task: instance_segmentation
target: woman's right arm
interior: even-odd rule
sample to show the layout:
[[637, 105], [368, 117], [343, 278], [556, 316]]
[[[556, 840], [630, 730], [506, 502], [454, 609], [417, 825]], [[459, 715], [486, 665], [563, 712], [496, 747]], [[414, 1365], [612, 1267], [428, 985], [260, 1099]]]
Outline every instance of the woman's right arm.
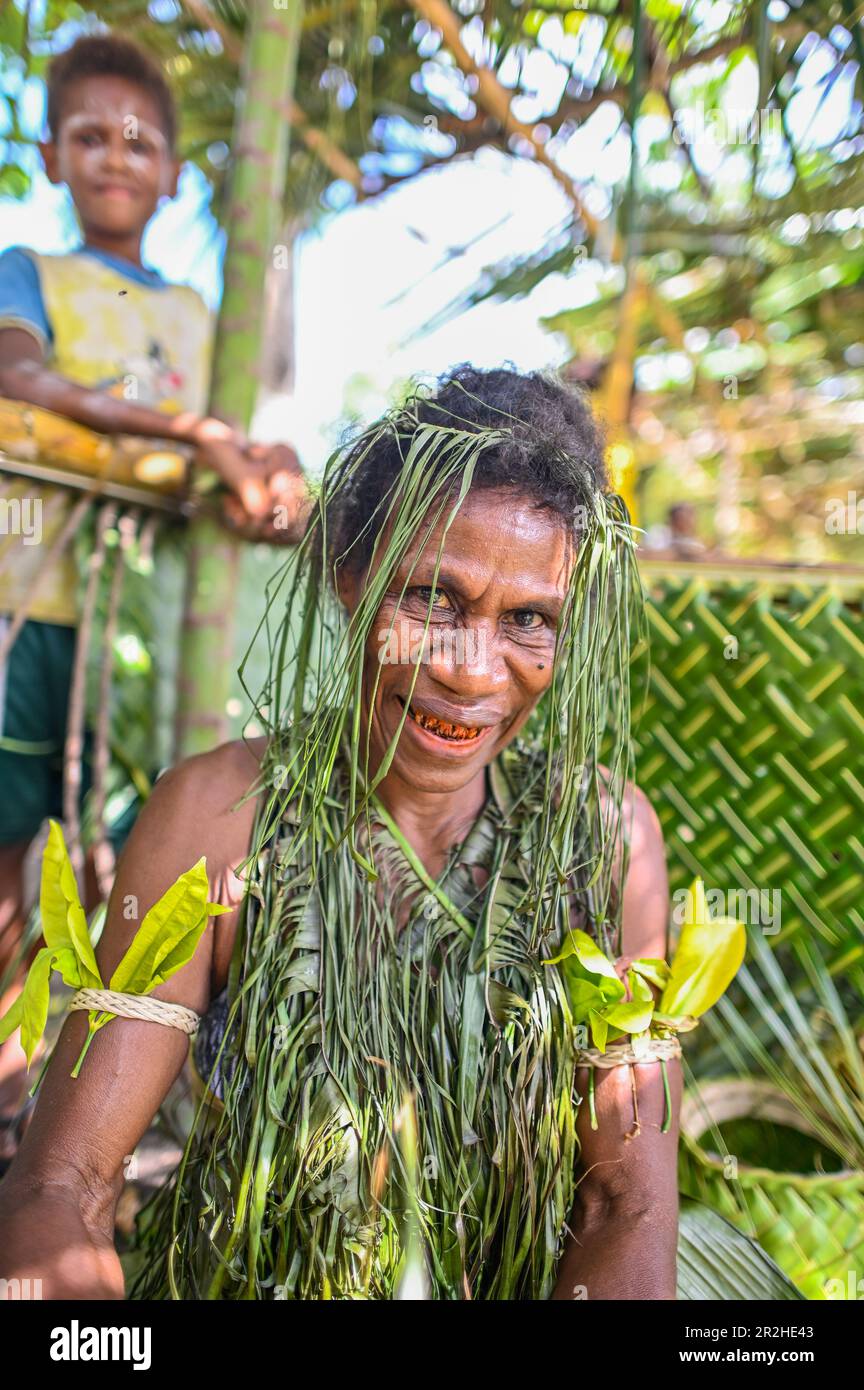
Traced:
[[[87, 1014], [81, 1011], [69, 1015], [41, 1086], [33, 1118], [14, 1161], [0, 1187], [0, 1279], [40, 1279], [43, 1299], [122, 1299], [123, 1278], [113, 1239], [114, 1212], [124, 1179], [124, 1161], [131, 1156], [180, 1071], [188, 1052], [188, 1036], [165, 1025], [116, 1017], [95, 1036], [76, 1080], [70, 1075], [86, 1036]], [[204, 1013], [214, 988], [221, 988], [230, 954], [243, 887], [233, 870], [247, 855], [255, 809], [254, 800], [232, 810], [255, 776], [257, 763], [244, 744], [231, 744], [186, 762], [160, 780], [140, 816], [119, 864], [105, 927], [96, 952], [102, 978], [107, 981], [127, 949], [147, 910], [202, 854], [206, 854], [211, 900], [235, 906], [232, 913], [211, 919], [191, 962], [152, 994]]]

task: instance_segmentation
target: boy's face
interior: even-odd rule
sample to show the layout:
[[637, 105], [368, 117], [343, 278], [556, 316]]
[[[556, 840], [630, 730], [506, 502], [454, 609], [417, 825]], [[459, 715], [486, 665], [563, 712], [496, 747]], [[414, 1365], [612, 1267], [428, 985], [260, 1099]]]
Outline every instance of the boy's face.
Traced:
[[106, 75], [79, 79], [64, 91], [57, 140], [40, 146], [48, 177], [54, 184], [67, 183], [85, 233], [97, 232], [119, 238], [141, 233], [155, 211], [162, 196], [175, 196], [179, 169], [163, 130], [158, 104], [145, 89], [124, 78]]

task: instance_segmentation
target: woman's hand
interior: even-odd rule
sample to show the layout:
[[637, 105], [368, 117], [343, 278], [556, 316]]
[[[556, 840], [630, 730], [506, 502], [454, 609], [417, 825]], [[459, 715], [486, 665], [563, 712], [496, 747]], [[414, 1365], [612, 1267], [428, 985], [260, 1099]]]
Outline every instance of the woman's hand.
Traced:
[[60, 1183], [28, 1184], [16, 1179], [14, 1167], [0, 1186], [0, 1227], [4, 1233], [0, 1258], [0, 1296], [12, 1300], [122, 1300], [124, 1296], [123, 1272], [113, 1244], [111, 1229], [113, 1194], [106, 1191], [102, 1199], [82, 1188]]

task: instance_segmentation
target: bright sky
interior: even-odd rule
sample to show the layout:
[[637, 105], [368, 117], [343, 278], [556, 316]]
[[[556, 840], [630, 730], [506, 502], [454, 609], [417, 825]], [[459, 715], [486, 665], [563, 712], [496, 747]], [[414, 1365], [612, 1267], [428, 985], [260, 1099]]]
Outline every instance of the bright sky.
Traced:
[[[368, 390], [359, 396], [368, 419], [380, 413], [393, 382], [416, 373], [438, 373], [464, 359], [486, 367], [511, 362], [524, 371], [559, 364], [568, 357], [564, 339], [541, 330], [538, 318], [591, 299], [600, 266], [589, 261], [568, 278], [550, 275], [528, 298], [504, 303], [485, 303], [433, 331], [422, 331], [434, 314], [474, 283], [485, 269], [540, 249], [569, 213], [565, 195], [546, 171], [529, 161], [488, 151], [421, 177], [364, 204], [328, 216], [300, 242], [297, 267], [296, 344], [297, 374], [295, 399], [266, 402], [255, 421], [261, 438], [291, 438], [306, 468], [316, 473], [322, 466], [343, 411], [346, 384], [358, 373], [368, 379]], [[160, 209], [145, 238], [144, 260], [170, 279], [194, 285], [212, 305], [219, 298], [221, 237], [208, 208], [205, 177], [192, 167], [185, 170], [178, 199]], [[607, 215], [612, 186], [626, 176], [630, 148], [618, 107], [610, 102], [600, 107], [563, 147], [550, 146], [559, 162], [583, 187], [594, 215]], [[837, 77], [835, 50], [816, 41], [803, 56], [789, 117], [796, 134], [821, 147], [841, 139], [850, 116], [852, 63]], [[24, 201], [0, 200], [0, 248], [20, 243], [46, 253], [73, 248], [78, 235], [66, 190], [53, 188], [36, 168], [31, 192]], [[542, 47], [524, 66], [522, 80], [537, 96], [521, 97], [521, 118], [536, 121], [556, 106], [573, 41], [556, 19], [543, 26]], [[721, 150], [711, 131], [689, 131], [699, 166], [733, 197], [748, 149]], [[757, 100], [755, 64], [739, 63], [726, 87], [729, 109], [752, 111]], [[34, 82], [27, 91], [28, 123], [38, 130], [42, 116], [42, 85]], [[790, 173], [785, 159], [767, 163], [774, 195], [785, 193]], [[662, 117], [647, 115], [639, 123], [639, 144], [644, 148], [661, 134]], [[650, 166], [656, 188], [677, 186], [678, 172], [659, 163]], [[831, 78], [827, 96], [820, 86]]]

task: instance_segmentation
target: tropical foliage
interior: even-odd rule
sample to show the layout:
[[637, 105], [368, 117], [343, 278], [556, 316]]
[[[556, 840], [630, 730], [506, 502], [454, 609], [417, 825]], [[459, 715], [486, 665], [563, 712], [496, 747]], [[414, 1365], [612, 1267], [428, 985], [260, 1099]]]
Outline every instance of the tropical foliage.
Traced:
[[864, 1157], [861, 1152], [864, 923], [860, 910], [864, 870], [857, 831], [864, 799], [857, 771], [864, 759], [864, 731], [849, 702], [849, 689], [861, 679], [862, 631], [860, 579], [806, 574], [733, 576], [698, 566], [678, 579], [660, 562], [645, 567], [652, 666], [636, 684], [643, 691], [636, 729], [638, 777], [659, 811], [668, 850], [673, 898], [680, 905], [695, 874], [749, 925], [747, 958], [734, 983], [698, 1031], [683, 1038], [693, 1095], [686, 1112], [682, 1183], [758, 1238], [809, 1297], [847, 1297], [849, 1271], [859, 1267]]
[[[555, 288], [559, 300], [544, 321], [571, 360], [570, 375], [597, 388], [600, 407], [639, 462], [639, 519], [649, 523], [684, 495], [699, 503], [703, 532], [737, 554], [851, 562], [862, 553], [855, 489], [862, 469], [862, 29], [855, 5], [773, 0], [701, 7], [675, 0], [517, 5], [507, 0], [306, 5], [289, 118], [293, 131], [280, 211], [300, 225], [484, 150], [541, 164], [563, 192], [562, 220], [546, 245], [520, 249], [443, 308], [435, 323], [484, 302]], [[675, 888], [699, 875], [728, 891], [783, 883], [784, 929], [775, 936], [751, 928], [747, 963], [702, 1029], [684, 1039], [697, 1110], [682, 1155], [682, 1184], [762, 1242], [808, 1297], [835, 1297], [860, 1259], [864, 1116], [860, 809], [862, 728], [854, 679], [861, 669], [860, 600], [806, 578], [777, 589], [749, 576], [704, 585], [690, 578], [649, 602], [653, 656], [635, 754], [668, 834]], [[340, 842], [329, 908], [346, 932], [354, 921], [353, 876], [388, 864], [415, 908], [420, 890], [395, 834], [368, 845], [360, 832], [369, 789], [347, 712], [358, 673], [359, 634], [331, 667], [339, 639], [321, 574], [302, 592], [290, 567], [271, 591], [276, 610], [293, 598], [291, 625], [261, 625], [271, 675], [257, 703], [258, 726], [276, 732], [266, 829], [298, 793], [310, 812], [284, 850], [306, 889], [304, 853]], [[245, 1203], [212, 1292], [267, 1293], [262, 1268], [287, 1291], [356, 1287], [375, 1288], [362, 1238], [319, 1280], [311, 1261], [295, 1269], [272, 1244], [273, 1190], [294, 1201], [280, 1107], [301, 1073], [305, 1017], [296, 1004], [316, 949], [317, 918], [268, 898], [249, 932], [249, 985], [232, 1007], [254, 1078], [249, 1094], [231, 1077], [237, 1122], [218, 1120]], [[162, 56], [183, 102], [183, 153], [206, 175], [218, 217], [230, 222], [231, 139], [248, 7], [226, 0], [112, 0], [112, 4], [13, 1], [0, 7], [4, 129], [0, 194], [23, 197], [32, 174], [38, 83], [50, 53], [84, 27], [107, 20]], [[383, 1082], [389, 1144], [381, 1145], [380, 1116], [362, 1115], [366, 1164], [381, 1153], [381, 1199], [394, 1170], [409, 1176], [391, 1208], [381, 1288], [404, 1290], [417, 1274], [421, 1235], [437, 1254], [436, 1288], [454, 1289], [465, 1270], [484, 1288], [479, 1263], [423, 1225], [416, 1152], [430, 1122], [453, 1175], [461, 1160], [464, 1120], [473, 1124], [477, 1069], [460, 1012], [448, 1024], [460, 1078], [437, 1077], [460, 1122], [415, 1115], [402, 1086]], [[679, 1266], [681, 1297], [770, 1296], [765, 1258], [750, 1245], [747, 1281], [729, 1226], [684, 1205]], [[185, 1250], [173, 1245], [168, 1292], [193, 1287], [223, 1236], [225, 1177], [203, 1140], [183, 1169], [195, 1196], [160, 1218], [184, 1232]], [[113, 729], [139, 792], [147, 794], [152, 635], [145, 612], [122, 628], [115, 688], [128, 707]], [[598, 817], [596, 789], [575, 791], [554, 818], [546, 801], [543, 849], [530, 889], [503, 877], [489, 919], [496, 930], [511, 919], [521, 892], [532, 901], [535, 927], [549, 908], [548, 875], [580, 816]], [[293, 1091], [313, 1198], [343, 1191], [342, 1095], [323, 1118], [302, 1113], [302, 1091]], [[538, 1233], [540, 1210], [513, 1207], [498, 1290], [546, 1289], [554, 1252]], [[425, 884], [440, 928], [470, 959], [466, 911]], [[601, 1027], [620, 1021], [608, 971], [593, 974], [573, 947]], [[348, 737], [348, 843], [324, 791]], [[497, 1005], [517, 1056], [525, 985], [515, 972]], [[307, 1249], [330, 1259], [330, 1237], [314, 1208], [291, 1208]], [[69, 905], [59, 959], [83, 979], [81, 920]], [[291, 1000], [279, 1021], [292, 1045], [281, 1053], [262, 1021], [273, 986]], [[586, 764], [578, 717], [554, 732], [566, 767]], [[630, 634], [607, 653], [622, 703], [629, 685]], [[622, 516], [595, 517], [604, 565], [621, 539]], [[394, 977], [371, 1027], [379, 1049], [403, 980]], [[737, 1112], [723, 1106], [731, 1073], [751, 1098]], [[567, 663], [556, 699], [587, 699]], [[287, 961], [273, 923], [296, 932], [301, 956]], [[614, 778], [626, 777], [630, 745], [616, 731]], [[297, 641], [301, 676], [286, 690], [284, 656]], [[408, 471], [416, 502], [428, 480], [419, 454]], [[502, 1077], [493, 1078], [502, 1111], [515, 1099]], [[345, 1007], [356, 1002], [340, 959]], [[698, 1259], [709, 1245], [716, 1257], [710, 1273]], [[597, 662], [596, 630], [585, 641]]]
[[[51, 820], [48, 841], [43, 853], [40, 901], [40, 918], [45, 944], [31, 964], [22, 993], [0, 1021], [0, 1043], [20, 1026], [22, 1046], [29, 1064], [45, 1030], [49, 1007], [49, 975], [55, 969], [66, 985], [76, 989], [105, 991], [92, 943], [86, 917], [60, 825]], [[108, 987], [113, 992], [143, 997], [172, 976], [190, 961], [210, 918], [231, 909], [207, 901], [209, 884], [203, 857], [179, 878], [146, 913], [130, 945], [112, 975]], [[89, 1010], [87, 1037], [71, 1074], [76, 1077], [95, 1034], [117, 1015], [107, 1007]]]

